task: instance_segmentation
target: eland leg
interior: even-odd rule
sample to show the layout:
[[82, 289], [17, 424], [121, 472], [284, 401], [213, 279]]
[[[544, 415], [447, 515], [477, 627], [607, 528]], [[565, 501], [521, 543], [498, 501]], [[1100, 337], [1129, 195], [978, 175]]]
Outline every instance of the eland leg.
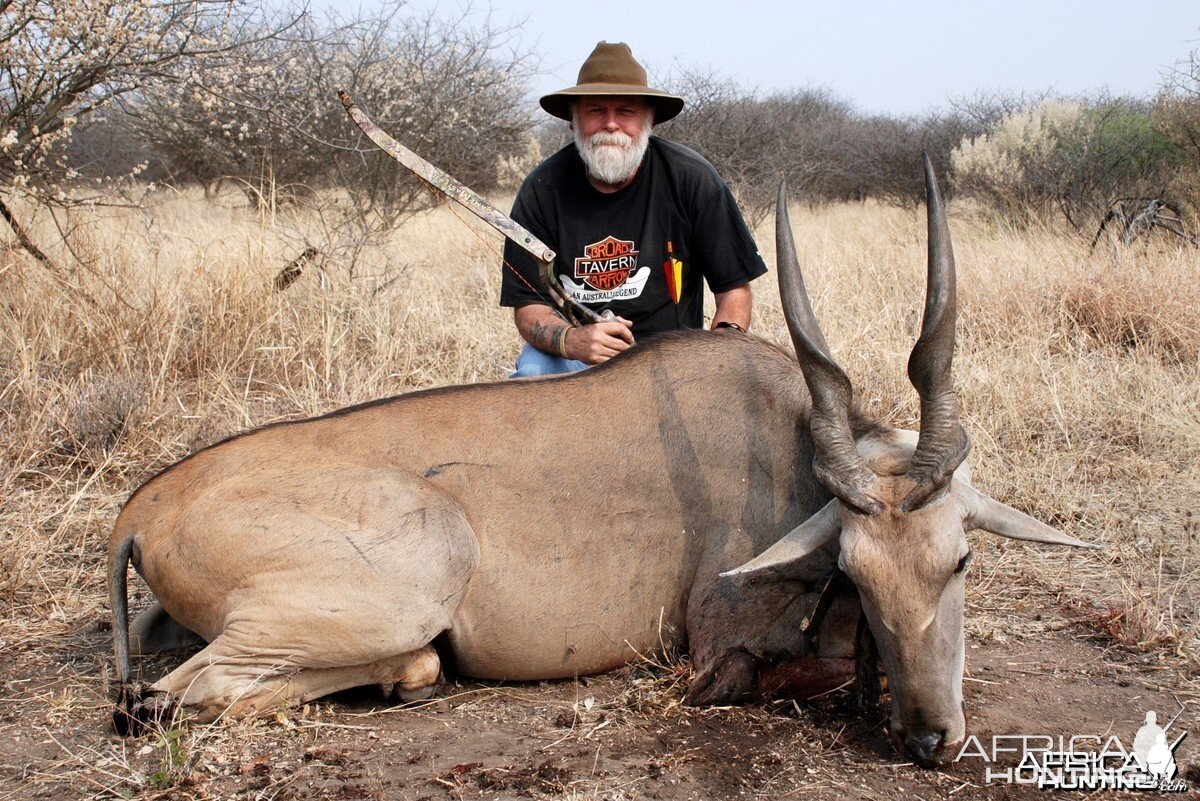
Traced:
[[[176, 704], [201, 722], [304, 702], [345, 688], [374, 685], [396, 688], [402, 701], [428, 694], [437, 685], [441, 665], [430, 642], [449, 627], [479, 559], [479, 546], [465, 515], [454, 499], [429, 481], [396, 469], [334, 464], [237, 478], [192, 504], [165, 545], [143, 548], [143, 567], [169, 615], [211, 638], [209, 645], [128, 704], [148, 717], [159, 717]], [[203, 582], [175, 554], [183, 548], [208, 555]]]
[[271, 661], [258, 654], [249, 654], [236, 637], [222, 635], [198, 654], [149, 688], [147, 696], [163, 695], [157, 715], [170, 704], [181, 704], [196, 722], [205, 723], [222, 718], [235, 718], [267, 710], [298, 705], [338, 691], [373, 684], [396, 687], [400, 700], [414, 700], [424, 690], [436, 687], [440, 674], [440, 663], [434, 649], [427, 645], [410, 652], [364, 664], [325, 668], [300, 667], [285, 660]]
[[717, 578], [692, 596], [688, 610], [689, 647], [696, 672], [684, 702], [693, 705], [728, 705], [777, 694], [805, 698], [832, 689], [854, 677], [853, 640], [859, 607], [857, 598], [837, 598], [823, 621], [814, 643], [806, 643], [803, 633], [806, 622], [817, 606], [822, 578], [791, 576], [775, 581], [744, 582], [731, 577]]
[[173, 619], [166, 611], [160, 602], [156, 601], [140, 613], [131, 621], [129, 633], [131, 656], [141, 656], [165, 651], [182, 649], [202, 645], [206, 642], [202, 638]]
[[798, 651], [800, 647], [800, 632], [806, 606], [804, 588], [770, 583], [749, 586], [729, 577], [718, 577], [694, 591], [689, 601], [687, 613], [689, 649], [696, 672], [685, 699], [689, 705], [729, 705], [752, 700], [756, 695], [760, 660], [768, 654], [781, 651]]

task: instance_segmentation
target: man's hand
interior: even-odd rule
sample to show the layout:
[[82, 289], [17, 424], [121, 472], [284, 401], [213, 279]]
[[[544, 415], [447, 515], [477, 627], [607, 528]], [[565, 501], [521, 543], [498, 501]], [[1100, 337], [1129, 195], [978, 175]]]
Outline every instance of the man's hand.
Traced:
[[631, 330], [632, 322], [619, 316], [614, 319], [570, 329], [566, 333], [565, 348], [569, 358], [578, 360], [590, 365], [599, 364], [626, 350], [635, 344]]
[[[635, 344], [631, 329], [631, 321], [618, 317], [614, 319], [577, 328], [571, 327], [557, 310], [547, 305], [532, 304], [514, 309], [514, 321], [523, 338], [535, 347], [549, 354], [578, 360], [590, 365], [605, 361]], [[560, 343], [565, 353], [559, 352]]]

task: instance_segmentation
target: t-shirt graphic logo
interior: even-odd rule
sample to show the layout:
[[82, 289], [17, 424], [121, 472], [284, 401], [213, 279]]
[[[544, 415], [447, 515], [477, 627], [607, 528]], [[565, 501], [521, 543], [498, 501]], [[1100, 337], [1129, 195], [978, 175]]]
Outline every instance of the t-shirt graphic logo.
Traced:
[[631, 271], [636, 271], [638, 252], [633, 241], [621, 240], [609, 235], [604, 239], [588, 245], [584, 248], [584, 257], [575, 259], [574, 277], [596, 290], [603, 292], [611, 291], [625, 283]]

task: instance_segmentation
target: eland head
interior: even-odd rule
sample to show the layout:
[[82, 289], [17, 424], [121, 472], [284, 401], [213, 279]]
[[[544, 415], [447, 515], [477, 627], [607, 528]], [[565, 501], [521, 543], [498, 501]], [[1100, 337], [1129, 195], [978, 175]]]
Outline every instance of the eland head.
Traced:
[[833, 359], [809, 302], [791, 233], [783, 186], [777, 204], [777, 240], [781, 296], [786, 320], [813, 403], [810, 426], [815, 449], [813, 471], [834, 497], [826, 506], [757, 557], [725, 575], [745, 576], [795, 563], [836, 538], [840, 544], [839, 566], [855, 584], [890, 685], [892, 739], [924, 766], [937, 766], [965, 737], [962, 689], [964, 661], [963, 607], [965, 571], [971, 555], [967, 533], [978, 528], [1018, 540], [1093, 548], [973, 489], [964, 462], [970, 445], [959, 419], [951, 369], [955, 340], [956, 304], [955, 268], [945, 211], [932, 166], [925, 157], [929, 239], [927, 289], [921, 333], [908, 361], [908, 375], [920, 398], [920, 433], [895, 430], [889, 436], [856, 442], [849, 423], [852, 395], [851, 381]]

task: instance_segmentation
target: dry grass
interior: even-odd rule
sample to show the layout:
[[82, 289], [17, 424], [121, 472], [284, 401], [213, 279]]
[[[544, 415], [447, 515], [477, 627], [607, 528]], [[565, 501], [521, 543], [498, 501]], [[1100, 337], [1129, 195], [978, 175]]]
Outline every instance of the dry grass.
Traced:
[[[413, 218], [386, 247], [370, 252], [353, 277], [336, 263], [308, 273], [284, 293], [272, 291], [273, 276], [299, 251], [305, 220], [209, 204], [196, 197], [159, 196], [161, 202], [143, 212], [109, 211], [75, 218], [74, 252], [84, 265], [59, 278], [12, 250], [0, 252], [0, 658], [36, 642], [90, 630], [107, 615], [102, 558], [108, 531], [125, 496], [153, 472], [192, 450], [238, 430], [428, 386], [503, 378], [518, 350], [509, 314], [497, 307], [497, 239], [441, 209]], [[971, 593], [972, 631], [977, 638], [1012, 636], [1033, 623], [1033, 612], [1050, 605], [1144, 659], [1181, 671], [1199, 666], [1200, 528], [1200, 323], [1200, 262], [1191, 251], [1145, 250], [1089, 255], [1084, 244], [1050, 231], [1018, 233], [952, 217], [962, 306], [956, 376], [972, 441], [976, 482], [993, 495], [1106, 549], [1094, 554], [1021, 546], [981, 534]], [[793, 223], [819, 318], [865, 407], [893, 425], [915, 426], [915, 395], [903, 375], [921, 304], [925, 221], [917, 214], [867, 205], [796, 211]], [[83, 759], [101, 786], [150, 791], [177, 781], [169, 736], [139, 758], [65, 750], [64, 769]], [[42, 698], [49, 717], [104, 705], [103, 686], [72, 685]], [[757, 284], [756, 330], [768, 339], [787, 341], [775, 287], [769, 278]], [[597, 725], [592, 710], [571, 706], [582, 733]], [[635, 681], [624, 706], [652, 704]], [[774, 263], [770, 227], [758, 232], [769, 263]], [[43, 223], [33, 229], [41, 242], [51, 242], [53, 229]], [[243, 729], [234, 728], [217, 736], [235, 743]], [[79, 673], [97, 677], [101, 665], [82, 665]], [[189, 733], [186, 751], [204, 751]]]

